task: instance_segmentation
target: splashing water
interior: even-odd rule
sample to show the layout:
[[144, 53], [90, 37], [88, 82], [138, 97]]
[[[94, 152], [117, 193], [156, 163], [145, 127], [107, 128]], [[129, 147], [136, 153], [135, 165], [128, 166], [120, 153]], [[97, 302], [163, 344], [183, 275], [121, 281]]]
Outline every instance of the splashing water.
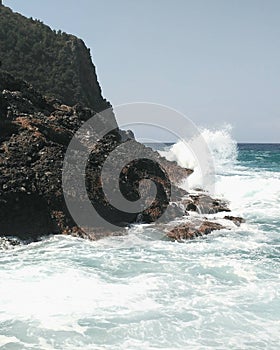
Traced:
[[[280, 232], [279, 210], [280, 206], [280, 145], [265, 149], [257, 145], [237, 146], [227, 129], [213, 131], [203, 130], [203, 134], [213, 155], [217, 176], [216, 192], [230, 200], [233, 214], [245, 217], [247, 223], [229, 230], [223, 230], [184, 244], [157, 239], [162, 233], [149, 225], [134, 226], [125, 237], [111, 237], [93, 243], [70, 237], [53, 237], [43, 241], [0, 252], [0, 349], [61, 349], [65, 350], [82, 349], [169, 349], [221, 349], [261, 349], [278, 350], [280, 341], [280, 282], [279, 278], [280, 256], [279, 236]], [[178, 143], [165, 152], [180, 164], [196, 167], [195, 158], [191, 158], [191, 152], [185, 153]], [[224, 212], [214, 216], [222, 217]]]
[[202, 134], [207, 143], [212, 155], [214, 160], [216, 173], [223, 173], [227, 170], [232, 170], [236, 164], [238, 155], [237, 142], [232, 138], [231, 133], [231, 128], [232, 127], [228, 126], [221, 130], [216, 130], [212, 132], [210, 130], [206, 129], [202, 131]]
[[[221, 172], [230, 171], [236, 163], [238, 154], [237, 145], [236, 141], [232, 138], [231, 133], [232, 129], [230, 125], [226, 125], [223, 129], [217, 130], [201, 129], [201, 134], [209, 149], [214, 165], [215, 172], [216, 174]], [[183, 183], [182, 187], [186, 189], [203, 188], [203, 181], [201, 169], [199, 161], [195, 154], [193, 145], [197, 142], [194, 138], [190, 140], [180, 140], [169, 148], [162, 151], [160, 151], [161, 155], [172, 161], [176, 161], [180, 166], [194, 170], [194, 174]]]

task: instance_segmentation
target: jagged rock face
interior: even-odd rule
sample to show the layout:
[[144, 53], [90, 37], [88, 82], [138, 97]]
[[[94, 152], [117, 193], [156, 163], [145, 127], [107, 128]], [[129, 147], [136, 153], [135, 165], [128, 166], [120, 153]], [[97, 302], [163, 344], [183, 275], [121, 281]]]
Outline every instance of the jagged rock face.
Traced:
[[100, 86], [97, 79], [95, 68], [92, 62], [89, 50], [85, 45], [83, 41], [72, 35], [54, 31], [43, 23], [37, 20], [29, 19], [17, 13], [13, 13], [8, 7], [0, 6], [0, 60], [2, 64], [2, 69], [8, 71], [16, 77], [26, 80], [33, 85], [35, 89], [45, 95], [52, 96], [59, 99], [66, 104], [72, 106], [80, 102], [83, 106], [88, 107], [97, 112], [104, 110], [110, 105], [102, 96]]
[[[126, 161], [126, 156], [117, 147], [123, 143], [122, 134], [117, 126], [114, 115], [110, 110], [104, 115], [99, 115], [79, 104], [72, 107], [62, 105], [55, 100], [45, 98], [28, 84], [0, 71], [0, 173], [0, 235], [14, 235], [26, 240], [33, 240], [43, 235], [54, 233], [70, 233], [76, 235], [85, 236], [77, 226], [68, 212], [64, 199], [62, 184], [62, 170], [65, 153], [68, 145], [73, 136], [86, 120], [94, 118], [95, 125], [109, 124], [112, 131], [92, 146], [86, 137], [80, 139], [80, 147], [90, 149], [86, 174], [86, 182], [88, 195], [92, 203], [108, 221], [121, 227], [138, 220], [138, 213], [132, 215], [118, 211], [111, 207], [103, 193], [101, 179], [101, 170], [104, 162], [113, 149], [118, 150], [112, 164]], [[153, 222], [162, 214], [170, 200], [170, 183], [179, 181], [192, 171], [181, 168], [163, 158], [157, 153], [134, 140], [127, 137], [125, 142], [131, 141], [136, 160], [139, 153], [143, 155], [143, 159], [127, 164], [120, 176], [120, 185], [123, 196], [132, 201], [139, 197], [139, 183], [142, 178], [151, 180], [156, 184], [157, 190], [156, 198], [150, 207], [142, 213], [141, 220], [145, 222]], [[78, 186], [73, 191], [73, 201], [81, 200]], [[175, 187], [175, 196], [182, 197], [186, 192]], [[144, 186], [144, 193], [149, 197], [151, 182]], [[92, 227], [92, 239], [97, 237], [96, 227]], [[164, 167], [170, 170], [170, 178], [165, 175]], [[111, 182], [110, 173], [104, 181]], [[104, 230], [104, 235], [108, 235], [108, 230]], [[100, 237], [100, 228], [96, 222]], [[178, 211], [174, 210], [174, 214], [178, 215]], [[151, 157], [155, 161], [148, 161]]]

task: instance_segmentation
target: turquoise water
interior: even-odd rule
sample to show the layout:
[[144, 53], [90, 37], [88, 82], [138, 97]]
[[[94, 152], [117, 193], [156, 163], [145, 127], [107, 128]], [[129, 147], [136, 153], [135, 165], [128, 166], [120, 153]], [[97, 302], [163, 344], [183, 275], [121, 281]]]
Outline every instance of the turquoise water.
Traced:
[[[239, 228], [232, 227], [186, 243], [169, 242], [160, 239], [162, 233], [147, 224], [129, 229], [127, 236], [107, 238], [96, 242], [90, 242], [68, 237], [53, 237], [40, 242], [0, 252], [0, 349], [91, 349], [273, 349], [279, 349], [280, 339], [280, 222], [279, 218], [280, 200], [280, 145], [239, 145], [237, 150], [235, 142], [229, 142], [227, 150], [223, 149], [223, 158], [218, 147], [210, 147], [216, 162], [217, 174], [216, 192], [230, 200], [234, 215], [241, 215], [248, 221]], [[218, 220], [224, 215], [217, 214]]]
[[237, 147], [239, 147], [239, 153], [238, 160], [247, 167], [253, 168], [257, 171], [267, 170], [273, 172], [280, 172], [280, 144], [241, 144]]

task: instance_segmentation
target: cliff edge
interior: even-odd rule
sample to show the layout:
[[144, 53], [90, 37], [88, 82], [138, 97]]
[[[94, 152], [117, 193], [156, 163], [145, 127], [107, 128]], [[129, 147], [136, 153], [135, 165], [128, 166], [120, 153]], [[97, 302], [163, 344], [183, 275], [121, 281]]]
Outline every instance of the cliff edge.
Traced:
[[27, 81], [32, 84], [34, 88], [44, 95], [57, 98], [63, 103], [72, 106], [79, 102], [83, 105], [92, 109], [97, 112], [104, 110], [111, 105], [102, 96], [100, 85], [98, 82], [95, 67], [92, 62], [90, 52], [81, 39], [63, 32], [53, 30], [39, 20], [29, 19], [21, 15], [2, 5], [0, 8], [0, 60], [2, 64], [2, 69], [10, 73], [14, 76]]
[[[164, 159], [158, 153], [136, 141], [131, 133], [119, 130], [113, 111], [108, 102], [103, 98], [89, 51], [82, 40], [68, 34], [54, 31], [40, 21], [26, 18], [1, 5], [0, 10], [0, 58], [2, 65], [0, 74], [0, 237], [14, 236], [26, 241], [33, 241], [45, 235], [59, 233], [96, 239], [115, 232], [99, 223], [99, 216], [123, 234], [122, 228], [134, 223], [151, 223], [156, 221], [168, 212], [165, 223], [177, 217], [188, 216], [191, 211], [206, 215], [229, 210], [226, 204], [203, 193], [192, 195], [177, 187], [178, 183], [192, 172]], [[82, 135], [76, 147], [89, 151], [84, 180], [88, 198], [98, 214], [95, 221], [84, 219], [84, 227], [78, 226], [70, 213], [66, 204], [62, 176], [66, 152], [73, 137], [86, 121], [94, 120], [93, 132], [110, 124], [109, 132], [93, 144], [87, 134]], [[104, 183], [112, 184], [112, 176], [109, 172], [104, 178], [101, 170], [110, 154], [113, 168], [121, 164], [126, 164], [111, 191], [113, 194], [119, 190], [124, 198], [132, 203], [143, 197], [143, 212], [128, 212], [120, 210], [111, 205], [103, 190]], [[171, 239], [189, 239], [223, 227], [209, 222], [205, 222], [203, 216], [197, 221], [191, 221], [165, 234]], [[74, 183], [66, 195], [74, 205], [84, 205], [85, 199], [79, 184]], [[127, 164], [127, 156], [120, 146], [129, 141], [129, 150], [133, 160]], [[71, 149], [75, 156], [76, 165], [80, 164], [78, 149]], [[151, 196], [151, 183], [156, 184], [156, 197]], [[64, 180], [73, 184], [71, 171]], [[237, 223], [242, 219], [227, 217]], [[140, 181], [142, 186], [140, 195]]]

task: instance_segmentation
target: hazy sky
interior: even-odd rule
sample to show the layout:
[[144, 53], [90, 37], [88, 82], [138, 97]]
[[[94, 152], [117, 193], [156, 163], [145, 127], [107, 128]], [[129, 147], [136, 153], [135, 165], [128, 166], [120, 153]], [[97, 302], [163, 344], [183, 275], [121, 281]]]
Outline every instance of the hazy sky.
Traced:
[[233, 127], [233, 134], [238, 141], [257, 142], [280, 142], [280, 0], [101, 0], [58, 0], [3, 0], [5, 5], [29, 17], [37, 18], [54, 28], [74, 34], [82, 38], [90, 48], [104, 96], [114, 105], [137, 101], [146, 101], [164, 104], [179, 110], [199, 125], [213, 128], [229, 122]]

